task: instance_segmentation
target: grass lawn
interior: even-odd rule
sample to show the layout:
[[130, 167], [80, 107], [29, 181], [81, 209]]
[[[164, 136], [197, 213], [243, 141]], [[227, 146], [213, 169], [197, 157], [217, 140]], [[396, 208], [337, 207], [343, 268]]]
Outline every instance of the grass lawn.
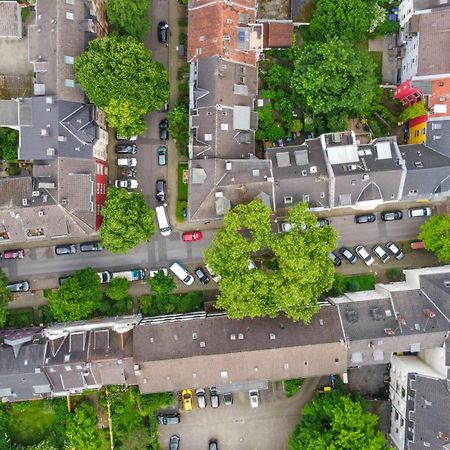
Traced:
[[373, 290], [375, 285], [375, 274], [365, 274], [363, 275], [346, 276], [347, 287], [349, 291], [354, 292], [369, 290]]
[[22, 309], [8, 310], [7, 315], [6, 328], [20, 328], [27, 327], [33, 325], [34, 321], [33, 308], [24, 308]]
[[43, 440], [52, 434], [56, 420], [55, 412], [51, 405], [47, 402], [41, 401], [24, 402], [11, 405], [10, 415], [11, 419], [8, 425], [8, 434], [15, 443], [25, 445], [29, 445], [37, 443]]
[[178, 201], [187, 201], [188, 197], [188, 188], [187, 183], [183, 183], [183, 172], [188, 169], [188, 165], [184, 163], [178, 165]]

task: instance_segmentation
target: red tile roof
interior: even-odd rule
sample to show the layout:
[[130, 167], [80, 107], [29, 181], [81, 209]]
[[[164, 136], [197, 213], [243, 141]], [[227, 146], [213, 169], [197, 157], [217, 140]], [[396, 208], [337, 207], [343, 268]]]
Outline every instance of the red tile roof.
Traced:
[[269, 21], [263, 23], [263, 32], [264, 48], [286, 48], [292, 45], [293, 28], [293, 23], [290, 21]]
[[194, 61], [198, 59], [218, 55], [227, 60], [245, 64], [255, 65], [258, 57], [258, 51], [252, 50], [246, 51], [238, 49], [238, 27], [243, 27], [248, 29], [251, 43], [257, 42], [257, 32], [253, 31], [253, 27], [248, 27], [247, 23], [254, 24], [256, 19], [256, 0], [234, 2], [217, 0], [212, 2], [205, 0], [193, 0], [190, 5], [188, 16], [188, 61]]
[[409, 123], [409, 127], [411, 128], [414, 126], [416, 126], [422, 123], [426, 123], [428, 118], [428, 116], [427, 115], [423, 115], [418, 117], [417, 117], [410, 120]]
[[432, 80], [432, 95], [428, 99], [428, 106], [430, 110], [429, 117], [442, 117], [450, 115], [450, 77], [437, 80]]

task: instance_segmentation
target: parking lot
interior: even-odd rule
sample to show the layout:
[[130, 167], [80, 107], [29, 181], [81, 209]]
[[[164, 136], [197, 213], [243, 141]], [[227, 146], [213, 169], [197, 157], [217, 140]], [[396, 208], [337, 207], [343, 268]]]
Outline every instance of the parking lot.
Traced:
[[233, 393], [233, 405], [227, 407], [223, 403], [223, 397], [220, 396], [221, 405], [217, 408], [211, 408], [208, 397], [208, 406], [203, 409], [199, 409], [196, 404], [192, 412], [181, 412], [181, 420], [179, 424], [159, 427], [161, 449], [167, 449], [170, 437], [175, 434], [180, 437], [180, 450], [188, 449], [193, 450], [208, 450], [209, 439], [217, 439], [219, 450], [287, 450], [289, 436], [298, 424], [300, 409], [312, 398], [320, 379], [316, 377], [306, 380], [299, 394], [289, 399], [285, 398], [281, 383], [271, 383], [268, 390], [260, 390], [260, 397], [259, 408], [250, 408], [248, 389]]

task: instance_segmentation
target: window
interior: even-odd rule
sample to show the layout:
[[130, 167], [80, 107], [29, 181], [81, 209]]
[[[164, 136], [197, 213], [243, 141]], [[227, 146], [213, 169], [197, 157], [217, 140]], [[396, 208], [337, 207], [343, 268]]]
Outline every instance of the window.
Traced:
[[413, 195], [417, 194], [418, 190], [417, 192], [417, 189], [411, 189], [410, 191], [409, 189], [408, 195]]
[[66, 15], [65, 13], [66, 19], [71, 20], [73, 21], [74, 19], [74, 14], [72, 12], [66, 11]]
[[293, 203], [293, 197], [291, 196], [285, 196], [284, 198], [284, 202], [285, 204], [289, 204]]
[[197, 49], [197, 55], [201, 55], [202, 53], [202, 48], [200, 47], [198, 48]]
[[415, 137], [419, 137], [420, 134], [420, 130], [416, 130], [415, 133]]
[[440, 140], [441, 139], [441, 135], [434, 135], [433, 138], [433, 140]]
[[325, 192], [321, 192], [320, 194], [320, 198], [325, 198]]
[[445, 102], [447, 99], [445, 96], [444, 97], [440, 97], [439, 100], [441, 102]]
[[67, 87], [73, 87], [71, 88], [75, 87], [75, 81], [72, 79], [65, 79], [64, 81], [64, 85]]
[[432, 130], [435, 130], [442, 129], [442, 123], [432, 123]]
[[74, 58], [73, 56], [69, 56], [65, 55], [64, 58], [64, 62], [65, 64], [69, 64], [73, 65], [74, 63]]
[[426, 128], [423, 128], [422, 131], [422, 135], [425, 135], [426, 133]]
[[444, 82], [443, 81], [439, 81], [438, 84], [439, 87], [443, 87], [444, 86]]
[[65, 3], [71, 5], [75, 4], [74, 3], [74, 0], [65, 0]]

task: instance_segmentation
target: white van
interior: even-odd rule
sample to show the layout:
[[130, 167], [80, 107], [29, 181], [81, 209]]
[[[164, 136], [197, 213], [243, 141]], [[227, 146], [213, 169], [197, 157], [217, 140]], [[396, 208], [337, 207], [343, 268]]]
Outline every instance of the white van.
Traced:
[[171, 227], [168, 220], [166, 208], [166, 207], [162, 205], [155, 208], [158, 225], [160, 231], [163, 236], [169, 236], [171, 233]]
[[174, 262], [170, 267], [170, 269], [183, 283], [187, 285], [191, 285], [194, 283], [194, 279], [192, 275], [190, 275], [188, 271], [179, 263], [178, 262]]

